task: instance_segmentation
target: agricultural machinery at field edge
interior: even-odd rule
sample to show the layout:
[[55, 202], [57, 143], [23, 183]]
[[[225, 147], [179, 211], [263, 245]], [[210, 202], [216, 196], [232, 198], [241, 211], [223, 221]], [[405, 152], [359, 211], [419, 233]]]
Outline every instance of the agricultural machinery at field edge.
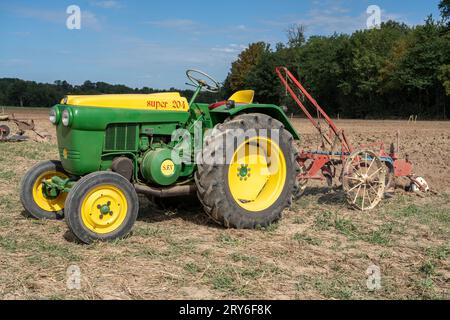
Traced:
[[[50, 110], [50, 120], [56, 128], [60, 161], [48, 161], [37, 164], [28, 171], [21, 181], [21, 201], [25, 209], [36, 218], [45, 219], [65, 218], [69, 228], [78, 239], [86, 243], [98, 240], [110, 240], [122, 237], [129, 233], [138, 215], [138, 193], [158, 198], [192, 195], [196, 193], [206, 212], [213, 220], [227, 227], [244, 228], [266, 227], [281, 217], [283, 210], [290, 206], [294, 197], [301, 195], [307, 179], [313, 179], [320, 169], [326, 179], [336, 176], [333, 166], [345, 162], [342, 179], [350, 204], [364, 210], [374, 207], [383, 197], [387, 176], [391, 177], [393, 173], [386, 174], [392, 167], [394, 175], [409, 175], [411, 168], [408, 161], [401, 162], [393, 155], [377, 155], [369, 150], [352, 151], [342, 131], [338, 130], [317, 104], [318, 110], [328, 120], [336, 141], [341, 143], [341, 152], [298, 152], [294, 141], [301, 139], [280, 106], [253, 103], [254, 92], [250, 90], [239, 91], [226, 101], [212, 104], [197, 103], [196, 98], [202, 90], [218, 93], [219, 83], [203, 72], [188, 69], [187, 76], [196, 89], [190, 103], [178, 93], [164, 93], [145, 95], [120, 95], [68, 96]], [[181, 129], [188, 133], [191, 144], [195, 146], [195, 132], [200, 127], [202, 150], [196, 154], [193, 150], [188, 154], [178, 147], [186, 141], [172, 134]], [[370, 206], [364, 205], [367, 192], [375, 193], [377, 198], [370, 198]], [[323, 135], [330, 145], [335, 146], [330, 135]], [[293, 76], [285, 69], [276, 69], [286, 71], [289, 78], [295, 83]], [[175, 161], [174, 155], [182, 156], [183, 161]], [[293, 91], [288, 88], [296, 101], [301, 103]], [[242, 132], [244, 136], [235, 136], [235, 132]], [[356, 190], [356, 201], [353, 195]], [[231, 154], [229, 159], [223, 158]]]
[[[411, 190], [429, 191], [428, 185], [424, 179], [413, 174], [413, 167], [408, 157], [399, 160], [395, 144], [391, 144], [389, 154], [385, 150], [384, 143], [380, 142], [359, 146], [356, 150], [352, 147], [343, 130], [339, 130], [332, 120], [292, 73], [286, 67], [277, 67], [276, 72], [282, 84], [306, 116], [319, 133], [320, 143], [318, 150], [303, 150], [297, 155], [297, 160], [301, 168], [301, 173], [298, 177], [300, 186], [299, 195], [304, 192], [309, 180], [326, 180], [328, 185], [332, 187], [334, 179], [338, 178], [346, 195], [348, 203], [353, 207], [363, 211], [375, 208], [384, 196], [385, 192], [393, 192], [395, 188], [395, 177], [407, 177], [410, 181]], [[306, 101], [315, 109], [316, 117], [311, 114], [306, 105]], [[378, 148], [378, 152], [374, 152], [372, 148]], [[338, 166], [343, 166], [339, 171]], [[399, 143], [397, 138], [397, 149]]]
[[[35, 124], [33, 119], [29, 120], [17, 119], [14, 114], [11, 115], [5, 114], [3, 108], [0, 114], [0, 142], [18, 142], [25, 141], [30, 138], [24, 134], [28, 131], [33, 131], [38, 137], [42, 139], [46, 139], [46, 137], [38, 132], [37, 132], [35, 128]], [[7, 124], [12, 123], [17, 127], [17, 132], [14, 134], [11, 133], [11, 127]]]

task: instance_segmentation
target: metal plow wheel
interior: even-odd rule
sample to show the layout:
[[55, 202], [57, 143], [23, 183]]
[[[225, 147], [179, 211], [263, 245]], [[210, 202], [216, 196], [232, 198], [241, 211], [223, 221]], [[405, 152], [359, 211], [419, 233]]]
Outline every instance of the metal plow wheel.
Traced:
[[308, 170], [306, 166], [302, 165], [304, 166], [300, 166], [300, 172], [297, 177], [298, 183], [298, 189], [294, 196], [295, 199], [299, 199], [302, 195], [303, 196], [306, 191], [309, 179], [304, 179], [303, 180], [302, 175], [307, 174]]
[[343, 188], [346, 194], [347, 200], [350, 205], [355, 208], [363, 211], [370, 210], [376, 207], [383, 198], [385, 190], [386, 172], [386, 167], [377, 155], [373, 152], [369, 150], [359, 150], [350, 155], [345, 164], [343, 172]]
[[8, 126], [4, 125], [0, 125], [0, 140], [6, 139], [9, 136], [10, 132], [10, 128]]

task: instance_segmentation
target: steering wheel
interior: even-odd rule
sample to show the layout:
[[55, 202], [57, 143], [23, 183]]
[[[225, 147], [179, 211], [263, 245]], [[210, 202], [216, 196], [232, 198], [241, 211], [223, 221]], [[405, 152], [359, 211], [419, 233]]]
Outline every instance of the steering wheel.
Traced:
[[[186, 75], [191, 82], [196, 86], [200, 86], [209, 92], [215, 93], [219, 92], [220, 88], [220, 84], [213, 78], [207, 74], [201, 71], [197, 70], [190, 69], [186, 71]], [[203, 77], [199, 78], [199, 75]]]

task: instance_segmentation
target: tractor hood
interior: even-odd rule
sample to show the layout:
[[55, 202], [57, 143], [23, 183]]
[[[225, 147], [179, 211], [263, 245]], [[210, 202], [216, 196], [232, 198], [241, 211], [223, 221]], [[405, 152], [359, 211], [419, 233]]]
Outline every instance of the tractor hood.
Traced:
[[171, 92], [167, 93], [145, 94], [116, 94], [94, 95], [70, 95], [65, 97], [60, 104], [83, 107], [95, 107], [127, 109], [143, 109], [150, 110], [173, 111], [187, 112], [189, 109], [188, 101], [177, 92]]

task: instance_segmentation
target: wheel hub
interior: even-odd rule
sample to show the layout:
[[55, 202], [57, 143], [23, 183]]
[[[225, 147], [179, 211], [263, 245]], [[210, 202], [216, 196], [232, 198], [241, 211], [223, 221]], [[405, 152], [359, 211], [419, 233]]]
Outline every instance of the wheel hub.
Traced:
[[58, 176], [63, 179], [69, 178], [64, 174], [60, 172], [50, 171], [43, 174], [37, 178], [33, 186], [32, 191], [33, 199], [39, 208], [46, 211], [50, 212], [54, 212], [58, 211], [63, 210], [65, 201], [67, 194], [48, 187], [48, 181], [51, 181], [52, 177]]
[[114, 185], [99, 185], [88, 192], [81, 204], [82, 221], [87, 228], [92, 231], [99, 234], [105, 234], [113, 231], [120, 227], [124, 220], [127, 214], [127, 202], [124, 193]]
[[109, 214], [111, 216], [113, 215], [113, 211], [111, 211], [110, 207], [112, 202], [108, 201], [107, 204], [101, 205], [97, 205], [97, 207], [99, 210], [100, 214], [99, 218], [102, 219], [103, 219], [103, 216]]
[[242, 164], [240, 168], [238, 168], [238, 177], [239, 177], [241, 181], [246, 181], [251, 175], [250, 173], [251, 169], [248, 164]]
[[282, 152], [277, 144], [268, 138], [262, 137], [254, 137], [244, 142], [239, 146], [236, 149], [229, 167], [228, 182], [231, 194], [238, 205], [251, 212], [260, 212], [270, 207], [279, 197], [284, 187], [286, 179], [286, 161]]

